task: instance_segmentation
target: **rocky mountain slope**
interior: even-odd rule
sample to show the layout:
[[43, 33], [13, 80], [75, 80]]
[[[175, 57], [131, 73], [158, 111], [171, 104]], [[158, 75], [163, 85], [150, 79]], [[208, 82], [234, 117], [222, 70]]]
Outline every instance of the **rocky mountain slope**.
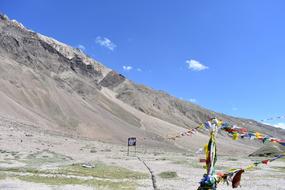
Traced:
[[[0, 117], [30, 123], [40, 130], [84, 138], [88, 138], [117, 143], [125, 143], [127, 137], [134, 136], [139, 138], [140, 144], [154, 146], [170, 148], [196, 148], [208, 139], [207, 134], [200, 134], [193, 136], [193, 141], [184, 138], [172, 143], [166, 139], [167, 135], [176, 133], [195, 126], [212, 116], [216, 116], [229, 122], [255, 130], [280, 137], [285, 136], [284, 130], [274, 128], [251, 120], [232, 117], [205, 109], [197, 105], [173, 97], [163, 92], [154, 90], [145, 86], [136, 84], [98, 62], [85, 55], [82, 51], [27, 29], [16, 21], [12, 21], [2, 15], [0, 21]], [[233, 144], [243, 150], [252, 150], [245, 142], [237, 142], [229, 141], [227, 136], [222, 136], [220, 142], [225, 152], [231, 151]], [[252, 146], [259, 146], [257, 143]], [[228, 143], [224, 143], [227, 139]]]

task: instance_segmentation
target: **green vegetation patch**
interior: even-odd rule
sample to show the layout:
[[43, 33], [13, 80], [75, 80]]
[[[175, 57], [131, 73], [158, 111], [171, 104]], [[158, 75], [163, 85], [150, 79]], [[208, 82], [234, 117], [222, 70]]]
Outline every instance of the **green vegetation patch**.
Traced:
[[7, 178], [5, 177], [7, 177], [5, 173], [0, 173], [0, 180], [3, 180]]
[[33, 176], [17, 176], [17, 178], [23, 181], [31, 182], [36, 183], [40, 183], [44, 184], [57, 186], [64, 185], [80, 185], [96, 187], [96, 188], [101, 189], [121, 190], [135, 190], [136, 184], [132, 182], [114, 182], [110, 180], [96, 180], [98, 179], [85, 180], [76, 178], [56, 177], [46, 177], [35, 175], [31, 175]]
[[[177, 164], [182, 165], [192, 168], [204, 168], [205, 164], [206, 163], [200, 163], [199, 161], [193, 160], [177, 160], [172, 162], [173, 164]], [[222, 165], [218, 165], [217, 163], [216, 168], [218, 170], [226, 170], [230, 169], [230, 167]]]
[[23, 181], [26, 181], [36, 183], [41, 183], [49, 185], [68, 185], [66, 184], [75, 185], [79, 185], [84, 183], [84, 180], [82, 180], [77, 178], [73, 178], [55, 177], [45, 177], [36, 175], [33, 175], [29, 176], [17, 176], [17, 178]]
[[103, 188], [106, 189], [106, 188], [114, 190], [135, 190], [136, 188], [136, 184], [133, 182], [115, 182], [108, 180], [93, 180], [95, 179], [86, 181], [89, 186], [97, 187], [99, 189]]
[[174, 164], [185, 165], [189, 165], [189, 162], [186, 160], [179, 160], [171, 162]]
[[230, 169], [230, 167], [222, 165], [217, 165], [216, 164], [215, 169], [225, 171]]
[[166, 172], [161, 172], [159, 175], [160, 177], [166, 179], [177, 178], [178, 176], [176, 172], [172, 171], [164, 171]]
[[[93, 168], [87, 168], [82, 166], [82, 164], [75, 164], [67, 166], [64, 166], [58, 169], [50, 170], [41, 170], [34, 168], [23, 167], [15, 168], [0, 168], [0, 170], [3, 175], [0, 175], [0, 180], [6, 178], [6, 174], [11, 177], [12, 176], [17, 178], [21, 180], [36, 183], [41, 183], [49, 185], [57, 185], [55, 186], [64, 185], [82, 185], [96, 187], [96, 189], [127, 190], [135, 190], [137, 185], [134, 180], [141, 179], [145, 179], [149, 177], [148, 174], [132, 171], [125, 168], [120, 167], [116, 166], [112, 166], [101, 163], [95, 163]], [[95, 179], [83, 179], [79, 177], [92, 176], [97, 178]], [[20, 175], [20, 173], [25, 173], [30, 175]], [[67, 175], [75, 175], [69, 177]], [[116, 180], [120, 178], [122, 180]]]
[[96, 163], [93, 168], [87, 168], [82, 166], [82, 164], [76, 164], [60, 167], [62, 168], [51, 170], [41, 170], [34, 168], [23, 167], [17, 168], [0, 168], [0, 171], [5, 172], [23, 173], [38, 174], [51, 174], [66, 175], [85, 176], [89, 176], [108, 179], [145, 179], [149, 177], [148, 174], [129, 170], [129, 169], [124, 168], [116, 166], [112, 166], [101, 163]]
[[81, 176], [90, 176], [103, 178], [116, 179], [122, 179], [126, 178], [131, 179], [144, 179], [148, 177], [148, 175], [144, 173], [132, 171], [125, 168], [120, 167], [116, 166], [111, 166], [101, 163], [95, 163], [95, 167], [93, 168], [86, 168], [81, 166], [83, 165], [79, 164], [75, 164], [68, 166], [66, 166], [61, 169], [60, 168], [60, 173], [67, 174], [69, 174]]
[[186, 160], [177, 160], [172, 162], [173, 164], [177, 164], [182, 165], [192, 168], [203, 168], [204, 163], [199, 163], [198, 161], [194, 160], [188, 160], [190, 161]]
[[283, 166], [271, 166], [271, 168], [275, 169], [280, 172], [285, 172], [285, 167]]
[[238, 161], [240, 159], [236, 158], [231, 158], [231, 157], [226, 160], [231, 161]]
[[44, 150], [44, 151], [37, 152], [33, 154], [28, 155], [25, 161], [27, 163], [31, 165], [41, 165], [47, 163], [59, 163], [65, 161], [69, 161], [73, 159], [64, 155], [53, 152], [48, 150]]
[[3, 172], [7, 172], [22, 173], [40, 174], [51, 174], [55, 173], [55, 171], [47, 170], [39, 170], [35, 168], [20, 167], [18, 168], [0, 168], [0, 171]]

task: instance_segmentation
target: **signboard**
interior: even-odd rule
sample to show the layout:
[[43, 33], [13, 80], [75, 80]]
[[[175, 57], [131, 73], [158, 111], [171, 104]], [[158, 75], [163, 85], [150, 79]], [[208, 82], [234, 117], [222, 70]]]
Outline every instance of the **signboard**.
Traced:
[[135, 137], [132, 137], [128, 138], [128, 146], [136, 146], [136, 138]]
[[137, 140], [136, 142], [136, 137], [129, 137], [128, 140], [128, 156], [129, 154], [129, 148], [130, 146], [134, 146], [135, 148], [135, 155], [136, 153], [136, 144]]

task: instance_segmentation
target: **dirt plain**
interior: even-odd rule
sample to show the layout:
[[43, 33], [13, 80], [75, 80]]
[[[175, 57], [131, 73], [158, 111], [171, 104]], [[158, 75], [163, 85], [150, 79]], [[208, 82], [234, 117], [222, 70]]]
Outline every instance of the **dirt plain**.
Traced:
[[[170, 150], [158, 148], [150, 148], [138, 142], [137, 153], [131, 147], [129, 157], [127, 154], [127, 147], [125, 146], [84, 139], [74, 138], [48, 133], [44, 133], [36, 128], [22, 122], [17, 122], [11, 121], [2, 117], [0, 127], [1, 127], [0, 146], [0, 171], [0, 189], [7, 190], [11, 189], [22, 190], [80, 190], [103, 189], [119, 190], [121, 189], [136, 190], [150, 190], [154, 189], [152, 179], [149, 171], [143, 162], [151, 169], [155, 182], [156, 189], [165, 190], [179, 190], [184, 189], [195, 190], [204, 172], [203, 165], [198, 160], [204, 157], [203, 153], [196, 153], [192, 151]], [[247, 172], [243, 175], [240, 189], [270, 189], [279, 190], [284, 189], [285, 167], [284, 169], [285, 161], [281, 159], [268, 165], [259, 166], [253, 170]], [[217, 170], [226, 171], [232, 168], [244, 167], [255, 161], [264, 158], [247, 157], [247, 155], [218, 155]], [[219, 189], [225, 190], [232, 188], [224, 184], [219, 184]]]

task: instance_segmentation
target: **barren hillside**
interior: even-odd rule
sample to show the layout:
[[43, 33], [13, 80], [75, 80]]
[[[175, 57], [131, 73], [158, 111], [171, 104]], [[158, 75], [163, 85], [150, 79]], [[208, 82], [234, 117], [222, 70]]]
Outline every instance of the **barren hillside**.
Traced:
[[[207, 135], [202, 133], [192, 137], [193, 141], [186, 138], [181, 139], [176, 142], [166, 140], [167, 135], [176, 133], [196, 126], [210, 117], [216, 116], [231, 123], [280, 137], [285, 135], [284, 130], [274, 128], [251, 120], [233, 117], [211, 111], [189, 102], [183, 101], [167, 94], [135, 83], [84, 54], [82, 51], [27, 29], [17, 22], [9, 20], [6, 16], [0, 16], [0, 115], [5, 118], [30, 123], [40, 130], [74, 137], [87, 138], [120, 144], [125, 143], [127, 137], [132, 136], [138, 137], [141, 144], [145, 146], [163, 147], [173, 149], [177, 147], [184, 149], [189, 148], [193, 149], [207, 141]], [[222, 135], [220, 143], [224, 152], [234, 152], [231, 145], [240, 145], [236, 148], [249, 152], [254, 148], [248, 147], [246, 142], [236, 142], [222, 143], [229, 137]], [[258, 142], [251, 146], [259, 146]]]

